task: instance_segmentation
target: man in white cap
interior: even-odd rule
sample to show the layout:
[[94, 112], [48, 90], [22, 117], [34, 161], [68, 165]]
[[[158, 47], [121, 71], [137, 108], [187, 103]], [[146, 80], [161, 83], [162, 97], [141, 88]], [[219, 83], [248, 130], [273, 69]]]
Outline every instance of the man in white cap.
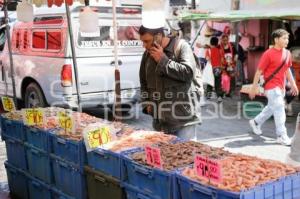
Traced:
[[[172, 134], [184, 139], [194, 139], [196, 134], [196, 125], [201, 123], [200, 113], [197, 109], [199, 108], [197, 101], [199, 100], [196, 91], [195, 85], [193, 81], [196, 63], [192, 50], [187, 42], [181, 40], [181, 45], [178, 45], [178, 39], [174, 37], [167, 37], [165, 36], [163, 27], [153, 28], [148, 28], [141, 26], [139, 30], [140, 38], [143, 43], [145, 50], [142, 58], [140, 70], [141, 95], [143, 112], [152, 116], [153, 118], [153, 126], [155, 130], [162, 131]], [[179, 52], [175, 54], [176, 48], [179, 48]]]

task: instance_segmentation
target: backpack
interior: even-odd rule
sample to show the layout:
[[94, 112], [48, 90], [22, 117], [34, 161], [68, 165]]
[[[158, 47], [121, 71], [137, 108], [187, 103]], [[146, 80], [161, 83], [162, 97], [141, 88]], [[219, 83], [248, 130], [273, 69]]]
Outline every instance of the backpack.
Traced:
[[[193, 54], [196, 65], [194, 72], [194, 76], [192, 81], [195, 87], [195, 90], [198, 96], [199, 97], [203, 96], [204, 92], [203, 85], [202, 77], [201, 66], [197, 56], [196, 56], [194, 52]], [[175, 59], [177, 59], [179, 55], [181, 47], [181, 46], [185, 40], [181, 39], [178, 38], [175, 43], [174, 48], [174, 53]]]

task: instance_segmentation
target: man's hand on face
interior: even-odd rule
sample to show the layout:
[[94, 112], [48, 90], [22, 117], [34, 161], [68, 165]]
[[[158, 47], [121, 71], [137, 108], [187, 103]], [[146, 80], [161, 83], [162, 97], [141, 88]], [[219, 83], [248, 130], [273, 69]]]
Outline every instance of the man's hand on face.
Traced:
[[154, 43], [152, 47], [150, 48], [149, 52], [151, 57], [158, 63], [160, 61], [164, 54], [163, 49], [161, 46], [155, 43]]

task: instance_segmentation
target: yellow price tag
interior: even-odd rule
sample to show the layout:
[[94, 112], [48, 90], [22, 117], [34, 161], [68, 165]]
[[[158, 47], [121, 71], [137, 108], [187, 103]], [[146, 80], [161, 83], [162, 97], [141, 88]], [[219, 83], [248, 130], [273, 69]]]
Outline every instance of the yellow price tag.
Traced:
[[4, 110], [10, 112], [15, 110], [15, 105], [13, 99], [9, 97], [3, 96], [1, 97]]
[[24, 118], [24, 122], [25, 124], [30, 126], [37, 125], [43, 125], [44, 123], [44, 113], [42, 109], [23, 109]]
[[59, 112], [58, 115], [59, 126], [64, 129], [65, 129], [66, 132], [70, 132], [71, 133], [73, 129], [73, 122], [72, 117], [71, 115], [66, 113], [67, 112]]
[[88, 132], [87, 137], [88, 135], [88, 143], [91, 148], [95, 148], [104, 144], [106, 144], [110, 142], [111, 141], [111, 137], [109, 128], [107, 127], [103, 127], [99, 129], [98, 129]]

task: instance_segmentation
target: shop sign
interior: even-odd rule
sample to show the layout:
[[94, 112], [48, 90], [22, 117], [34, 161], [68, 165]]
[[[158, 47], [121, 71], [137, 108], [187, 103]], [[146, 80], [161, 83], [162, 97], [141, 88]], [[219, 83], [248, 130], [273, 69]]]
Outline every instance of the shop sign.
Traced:
[[147, 146], [145, 148], [146, 159], [147, 163], [148, 164], [156, 168], [160, 168], [161, 169], [163, 168], [163, 164], [162, 160], [161, 153], [160, 149], [158, 148]]
[[4, 96], [1, 97], [2, 101], [3, 108], [4, 110], [9, 112], [14, 111], [16, 110], [14, 102], [12, 98]]
[[43, 109], [39, 108], [35, 109], [35, 108], [31, 109], [22, 109], [23, 121], [25, 125], [31, 126], [35, 126], [35, 125], [39, 126], [43, 126], [45, 121], [45, 114]]
[[196, 173], [199, 177], [204, 178], [217, 183], [221, 183], [222, 181], [222, 164], [220, 160], [213, 159], [203, 156], [197, 154], [195, 157], [194, 164], [194, 168], [196, 172]]

